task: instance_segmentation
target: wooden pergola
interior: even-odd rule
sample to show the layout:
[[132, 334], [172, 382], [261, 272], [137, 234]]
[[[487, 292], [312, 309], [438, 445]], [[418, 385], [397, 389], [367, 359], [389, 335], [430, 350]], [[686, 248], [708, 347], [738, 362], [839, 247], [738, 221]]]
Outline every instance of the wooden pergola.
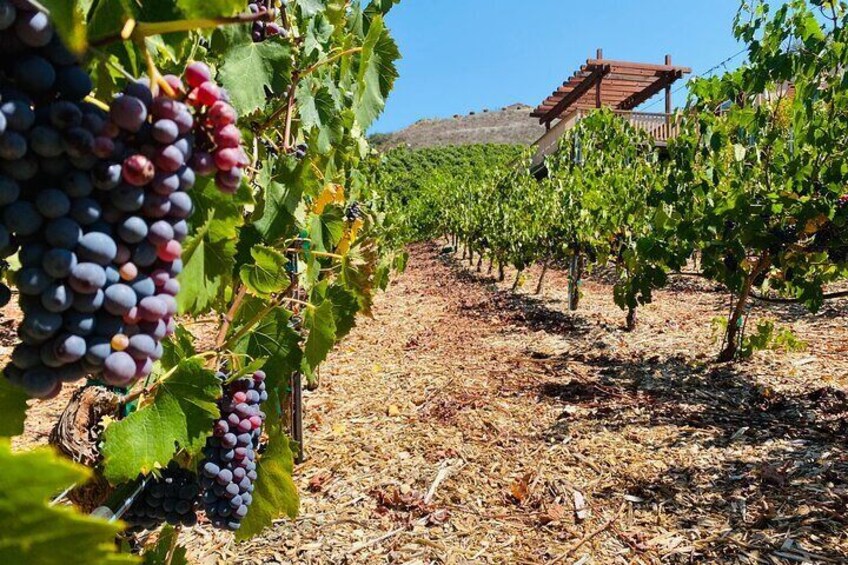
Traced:
[[530, 114], [549, 129], [554, 121], [574, 110], [586, 110], [607, 107], [622, 111], [631, 111], [665, 89], [666, 114], [672, 114], [671, 87], [675, 82], [691, 72], [691, 68], [672, 65], [671, 55], [666, 56], [664, 64], [653, 64], [608, 60], [604, 59], [602, 50], [598, 50], [596, 59], [590, 59]]

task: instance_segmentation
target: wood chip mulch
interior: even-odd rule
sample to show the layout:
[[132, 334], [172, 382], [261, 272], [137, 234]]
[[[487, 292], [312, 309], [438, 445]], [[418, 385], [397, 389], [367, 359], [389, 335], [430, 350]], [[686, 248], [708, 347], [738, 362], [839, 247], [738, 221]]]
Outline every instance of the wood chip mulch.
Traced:
[[[713, 363], [719, 346], [709, 324], [726, 310], [727, 297], [699, 281], [683, 280], [656, 294], [655, 303], [640, 310], [637, 330], [624, 332], [624, 314], [613, 305], [610, 285], [598, 276], [586, 282], [580, 310], [568, 313], [564, 272], [550, 271], [542, 295], [532, 295], [538, 271], [530, 272], [522, 291], [510, 293], [511, 281], [499, 283], [429, 244], [412, 246], [409, 268], [376, 303], [373, 319], [363, 320], [324, 366], [320, 390], [306, 395], [306, 462], [295, 470], [303, 501], [297, 521], [280, 520], [260, 537], [240, 545], [204, 524], [182, 534], [192, 563], [282, 563], [532, 564], [848, 563], [848, 300], [831, 303], [815, 316], [795, 307], [757, 306], [752, 319], [773, 319], [809, 344], [804, 352], [767, 351], [732, 366]], [[67, 397], [38, 405], [18, 446], [43, 443]], [[0, 357], [8, 353], [12, 338], [2, 335]]]

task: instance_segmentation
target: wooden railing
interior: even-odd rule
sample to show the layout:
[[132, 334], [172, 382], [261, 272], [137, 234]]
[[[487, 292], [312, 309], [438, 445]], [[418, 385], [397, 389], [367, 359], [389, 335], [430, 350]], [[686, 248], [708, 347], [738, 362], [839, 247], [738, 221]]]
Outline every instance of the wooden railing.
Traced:
[[615, 111], [616, 115], [628, 120], [635, 127], [644, 130], [653, 136], [658, 145], [664, 145], [671, 139], [675, 137], [679, 134], [680, 123], [673, 115], [662, 113], [652, 113], [619, 111]]
[[[635, 127], [644, 130], [653, 136], [657, 147], [665, 147], [669, 141], [678, 135], [680, 131], [680, 122], [674, 115], [662, 113], [651, 113], [615, 110], [615, 114], [627, 120]], [[535, 144], [537, 151], [533, 159], [533, 168], [540, 168], [544, 163], [544, 158], [558, 150], [560, 140], [564, 133], [572, 128], [592, 110], [577, 109], [566, 115], [539, 139]]]

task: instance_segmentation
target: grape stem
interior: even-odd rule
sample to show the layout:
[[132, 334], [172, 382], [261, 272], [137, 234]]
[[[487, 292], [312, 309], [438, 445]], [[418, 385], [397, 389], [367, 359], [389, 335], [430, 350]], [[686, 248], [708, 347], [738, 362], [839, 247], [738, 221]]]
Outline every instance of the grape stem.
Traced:
[[216, 340], [216, 347], [220, 349], [226, 341], [226, 336], [238, 310], [246, 296], [247, 292], [247, 288], [242, 285], [230, 308], [224, 318], [218, 333]]
[[263, 13], [246, 13], [231, 17], [187, 19], [162, 22], [137, 22], [132, 19], [127, 20], [121, 32], [93, 40], [90, 44], [95, 47], [99, 47], [119, 41], [124, 41], [131, 39], [138, 41], [147, 37], [173, 33], [188, 32], [200, 29], [210, 29], [225, 25], [241, 24], [259, 21], [272, 21], [276, 16], [276, 10], [269, 10]]
[[344, 260], [344, 256], [339, 254], [324, 252], [315, 251], [303, 249], [290, 248], [285, 252], [290, 253], [297, 253], [308, 254], [312, 255], [316, 257], [329, 258], [339, 260]]
[[225, 342], [221, 349], [227, 351], [231, 350], [235, 344], [252, 330], [254, 326], [258, 323], [275, 308], [281, 305], [281, 303], [286, 297], [295, 287], [295, 283], [293, 282], [277, 297], [269, 301], [269, 303], [231, 337]]
[[108, 113], [111, 108], [107, 104], [99, 100], [92, 96], [87, 96], [84, 100], [89, 103], [94, 105]]
[[137, 41], [137, 42], [144, 55], [148, 70], [148, 74], [151, 84], [151, 91], [154, 84], [158, 85], [165, 93], [169, 97], [174, 98], [176, 97], [176, 93], [173, 89], [163, 78], [159, 72], [147, 45], [146, 39], [143, 38]]
[[286, 124], [284, 142], [284, 150], [290, 150], [289, 140], [291, 131], [291, 125], [294, 113], [296, 89], [302, 77], [311, 74], [323, 66], [334, 62], [347, 55], [357, 53], [362, 51], [362, 47], [355, 47], [334, 54], [314, 64], [301, 72], [295, 70], [292, 74], [292, 79], [287, 98], [286, 103], [273, 112], [265, 122], [260, 125], [260, 132], [266, 129], [272, 125], [286, 112]]
[[323, 66], [332, 63], [345, 56], [361, 52], [364, 49], [361, 47], [354, 47], [332, 55], [314, 64], [301, 73], [300, 74], [301, 77], [311, 74]]

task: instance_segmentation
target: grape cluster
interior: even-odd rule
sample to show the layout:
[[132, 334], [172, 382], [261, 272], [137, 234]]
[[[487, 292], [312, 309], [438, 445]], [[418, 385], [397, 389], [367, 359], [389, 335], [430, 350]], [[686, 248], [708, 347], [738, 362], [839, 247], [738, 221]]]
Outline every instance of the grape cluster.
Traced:
[[[288, 31], [275, 21], [257, 20], [253, 22], [252, 37], [253, 41], [257, 43], [265, 41], [267, 38], [279, 36], [284, 38], [288, 36]], [[270, 14], [274, 8], [275, 0], [251, 0], [248, 6], [249, 11], [253, 14]], [[285, 5], [285, 3], [280, 3], [280, 5]]]
[[[60, 101], [50, 104], [48, 112], [36, 112], [36, 125], [31, 136], [32, 149], [37, 155], [68, 159], [70, 165], [47, 174], [41, 166], [43, 179], [24, 190], [34, 201], [21, 200], [6, 211], [17, 235], [25, 237], [18, 255], [23, 269], [16, 275], [24, 318], [19, 331], [22, 343], [13, 351], [13, 366], [20, 371], [20, 383], [32, 397], [43, 398], [57, 394], [64, 382], [72, 382], [86, 375], [100, 375], [109, 386], [126, 387], [152, 372], [153, 362], [163, 355], [161, 340], [173, 332], [179, 286], [176, 277], [182, 269], [180, 242], [186, 237], [192, 204], [186, 191], [194, 184], [194, 172], [184, 164], [192, 149], [190, 136], [194, 121], [187, 107], [168, 97], [154, 97], [148, 85], [141, 81], [129, 84], [125, 92], [113, 100], [108, 114], [96, 108]], [[166, 115], [175, 129], [171, 138], [162, 134], [159, 127]]]
[[200, 502], [200, 488], [196, 474], [182, 468], [173, 461], [157, 476], [148, 478], [143, 490], [123, 516], [123, 520], [135, 529], [153, 530], [164, 522], [173, 526], [182, 525], [190, 527], [197, 523], [197, 512]]
[[[27, 152], [35, 117], [31, 109], [32, 101], [47, 102], [57, 99], [80, 100], [91, 90], [91, 81], [71, 53], [66, 50], [56, 35], [45, 14], [41, 13], [27, 0], [0, 0], [0, 105], [0, 200], [0, 277], [8, 267], [3, 260], [17, 252], [16, 237], [6, 225], [6, 209], [17, 202], [21, 193], [20, 179], [34, 175], [39, 162]], [[0, 281], [0, 308], [11, 300], [11, 292], [7, 285]], [[45, 142], [44, 134], [40, 131], [34, 134], [37, 142]]]
[[195, 130], [195, 139], [197, 150], [192, 159], [192, 166], [198, 174], [205, 176], [215, 174], [215, 183], [221, 191], [230, 194], [235, 193], [242, 181], [244, 167], [249, 164], [249, 160], [242, 146], [240, 129], [236, 126], [237, 114], [230, 104], [227, 93], [212, 81], [210, 69], [204, 63], [196, 62], [187, 67], [185, 77], [190, 89], [187, 100], [196, 109], [197, 123]]
[[[221, 419], [215, 422], [213, 435], [208, 438], [204, 452], [205, 458], [201, 465], [201, 485], [204, 489], [203, 500], [206, 513], [215, 527], [231, 530], [237, 530], [251, 503], [257, 473], [256, 456], [265, 415], [260, 409], [260, 404], [269, 398], [265, 389], [265, 373], [260, 371], [251, 376], [235, 380], [224, 387], [224, 395], [220, 403]], [[218, 377], [225, 381], [228, 377], [220, 372]]]
[[354, 222], [359, 219], [363, 218], [363, 213], [360, 202], [353, 201], [345, 210], [344, 219], [348, 222]]
[[[188, 193], [197, 179], [189, 160], [198, 160], [194, 142], [213, 132], [214, 170], [223, 171], [223, 165], [246, 164], [232, 108], [222, 100], [227, 94], [212, 82], [206, 65], [194, 64], [185, 71], [191, 90], [187, 93], [179, 76], [164, 76], [165, 89], [144, 80], [132, 82], [111, 103], [108, 112], [81, 100], [91, 91], [91, 80], [62, 45], [45, 15], [31, 8], [27, 0], [0, 0], [0, 127], [0, 221], [0, 251], [7, 256], [19, 245], [18, 257], [22, 267], [15, 277], [24, 318], [18, 330], [20, 342], [3, 374], [37, 399], [58, 395], [63, 383], [75, 381], [87, 375], [101, 377], [106, 384], [123, 388], [148, 375], [163, 352], [161, 340], [174, 332], [183, 239], [187, 236], [192, 201]], [[218, 175], [229, 191], [241, 177], [241, 169], [233, 173], [234, 165]], [[18, 60], [31, 61], [25, 72], [17, 72]]]

